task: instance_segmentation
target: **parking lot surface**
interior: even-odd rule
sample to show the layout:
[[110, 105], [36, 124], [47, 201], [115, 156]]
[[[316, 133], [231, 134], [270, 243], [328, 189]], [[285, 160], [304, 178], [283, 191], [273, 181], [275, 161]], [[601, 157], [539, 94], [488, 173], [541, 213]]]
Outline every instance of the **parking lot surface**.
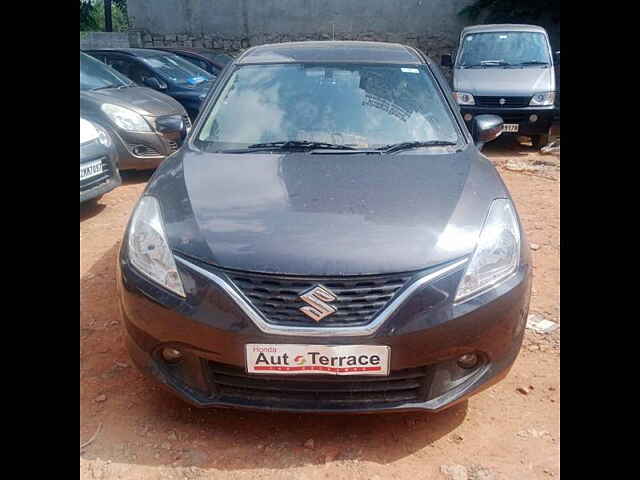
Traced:
[[[560, 432], [559, 421], [560, 397], [559, 374], [560, 352], [560, 328], [548, 334], [527, 330], [522, 350], [508, 377], [497, 385], [439, 414], [329, 415], [270, 414], [218, 409], [200, 410], [190, 407], [144, 378], [132, 366], [124, 347], [115, 291], [115, 259], [126, 223], [151, 173], [139, 172], [124, 174], [122, 186], [104, 196], [97, 205], [80, 208], [80, 444], [91, 442], [80, 451], [81, 479], [191, 479], [204, 478], [247, 479], [458, 479], [479, 480], [536, 479], [559, 478]], [[483, 151], [497, 167], [513, 196], [526, 231], [534, 264], [534, 281], [530, 313], [560, 324], [559, 257], [559, 199], [560, 179], [559, 156], [543, 155], [509, 137], [501, 137]]]

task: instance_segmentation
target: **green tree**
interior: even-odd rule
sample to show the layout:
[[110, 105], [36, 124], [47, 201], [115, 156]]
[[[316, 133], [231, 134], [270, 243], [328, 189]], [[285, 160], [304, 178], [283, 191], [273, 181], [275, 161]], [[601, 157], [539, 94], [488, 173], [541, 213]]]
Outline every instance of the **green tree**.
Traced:
[[[80, 31], [105, 31], [105, 12], [103, 0], [80, 0]], [[126, 0], [112, 0], [112, 31], [119, 32], [127, 31], [128, 27], [128, 19], [126, 5]]]

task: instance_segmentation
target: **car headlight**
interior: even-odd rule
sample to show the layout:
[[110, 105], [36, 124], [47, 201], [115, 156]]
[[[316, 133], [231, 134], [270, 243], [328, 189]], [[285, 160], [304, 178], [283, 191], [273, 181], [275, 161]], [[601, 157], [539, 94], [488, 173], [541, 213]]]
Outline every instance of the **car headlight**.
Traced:
[[492, 203], [478, 239], [477, 245], [456, 292], [455, 303], [496, 286], [500, 282], [510, 276], [517, 270], [520, 257], [520, 230], [515, 211], [511, 201], [507, 199], [496, 199]]
[[475, 105], [475, 101], [474, 97], [470, 93], [462, 92], [453, 92], [453, 95], [456, 101], [459, 105]]
[[545, 92], [543, 93], [537, 93], [533, 95], [530, 101], [530, 106], [544, 106], [553, 105], [555, 100], [555, 92]]
[[174, 258], [167, 241], [164, 230], [160, 207], [157, 199], [151, 196], [144, 196], [138, 204], [132, 218], [128, 239], [128, 255], [132, 265], [142, 273], [160, 285], [182, 297], [186, 297], [181, 278], [177, 270]]
[[104, 113], [120, 128], [127, 131], [136, 132], [152, 132], [151, 128], [145, 119], [137, 113], [129, 109], [113, 104], [104, 104], [100, 107]]
[[100, 143], [107, 148], [111, 146], [111, 138], [107, 131], [99, 125], [95, 125], [98, 133], [98, 137], [97, 138], [99, 142]]

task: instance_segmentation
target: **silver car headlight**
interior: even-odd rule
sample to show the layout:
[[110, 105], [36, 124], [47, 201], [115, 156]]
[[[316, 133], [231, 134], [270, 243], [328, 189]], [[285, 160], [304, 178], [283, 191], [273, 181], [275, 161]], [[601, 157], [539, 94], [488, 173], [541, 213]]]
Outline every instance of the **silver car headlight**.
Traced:
[[129, 109], [117, 105], [105, 103], [101, 105], [102, 111], [120, 128], [127, 131], [136, 132], [151, 132], [152, 130], [147, 121], [139, 114]]
[[519, 225], [512, 202], [508, 199], [496, 199], [492, 203], [478, 239], [476, 247], [456, 293], [455, 302], [459, 302], [496, 286], [516, 272], [519, 264], [521, 239]]
[[553, 105], [555, 100], [555, 92], [544, 92], [542, 93], [537, 93], [533, 95], [530, 101], [530, 106], [546, 106]]
[[470, 93], [462, 92], [453, 92], [453, 94], [454, 98], [459, 105], [475, 105], [475, 101], [474, 97]]
[[108, 132], [103, 128], [99, 125], [94, 126], [96, 127], [98, 133], [98, 137], [97, 138], [100, 144], [101, 144], [108, 149], [111, 145], [111, 138]]
[[172, 253], [168, 245], [165, 233], [159, 204], [156, 198], [144, 195], [138, 204], [132, 218], [128, 239], [128, 254], [131, 264], [140, 272], [165, 288], [182, 297], [186, 297], [181, 279]]

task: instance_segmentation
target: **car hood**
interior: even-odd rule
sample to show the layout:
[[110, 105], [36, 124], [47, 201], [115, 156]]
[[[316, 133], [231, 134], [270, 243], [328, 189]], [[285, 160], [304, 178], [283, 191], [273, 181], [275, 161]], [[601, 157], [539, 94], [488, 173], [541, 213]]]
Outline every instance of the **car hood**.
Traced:
[[454, 90], [482, 96], [531, 96], [535, 93], [555, 91], [553, 68], [510, 68], [490, 67], [488, 68], [477, 68], [455, 69], [454, 74]]
[[183, 107], [174, 99], [162, 93], [149, 88], [136, 86], [120, 89], [107, 89], [95, 91], [81, 91], [81, 99], [85, 99], [97, 104], [112, 103], [133, 110], [142, 115], [147, 116], [160, 116], [176, 114], [183, 114]]
[[393, 155], [361, 154], [215, 154], [183, 149], [163, 163], [148, 186], [147, 193], [160, 199], [168, 241], [174, 251], [220, 267], [248, 271], [320, 276], [377, 274], [418, 270], [457, 258], [471, 253], [491, 200], [508, 195], [496, 169], [470, 145], [465, 151], [453, 154], [424, 154], [416, 151]]

